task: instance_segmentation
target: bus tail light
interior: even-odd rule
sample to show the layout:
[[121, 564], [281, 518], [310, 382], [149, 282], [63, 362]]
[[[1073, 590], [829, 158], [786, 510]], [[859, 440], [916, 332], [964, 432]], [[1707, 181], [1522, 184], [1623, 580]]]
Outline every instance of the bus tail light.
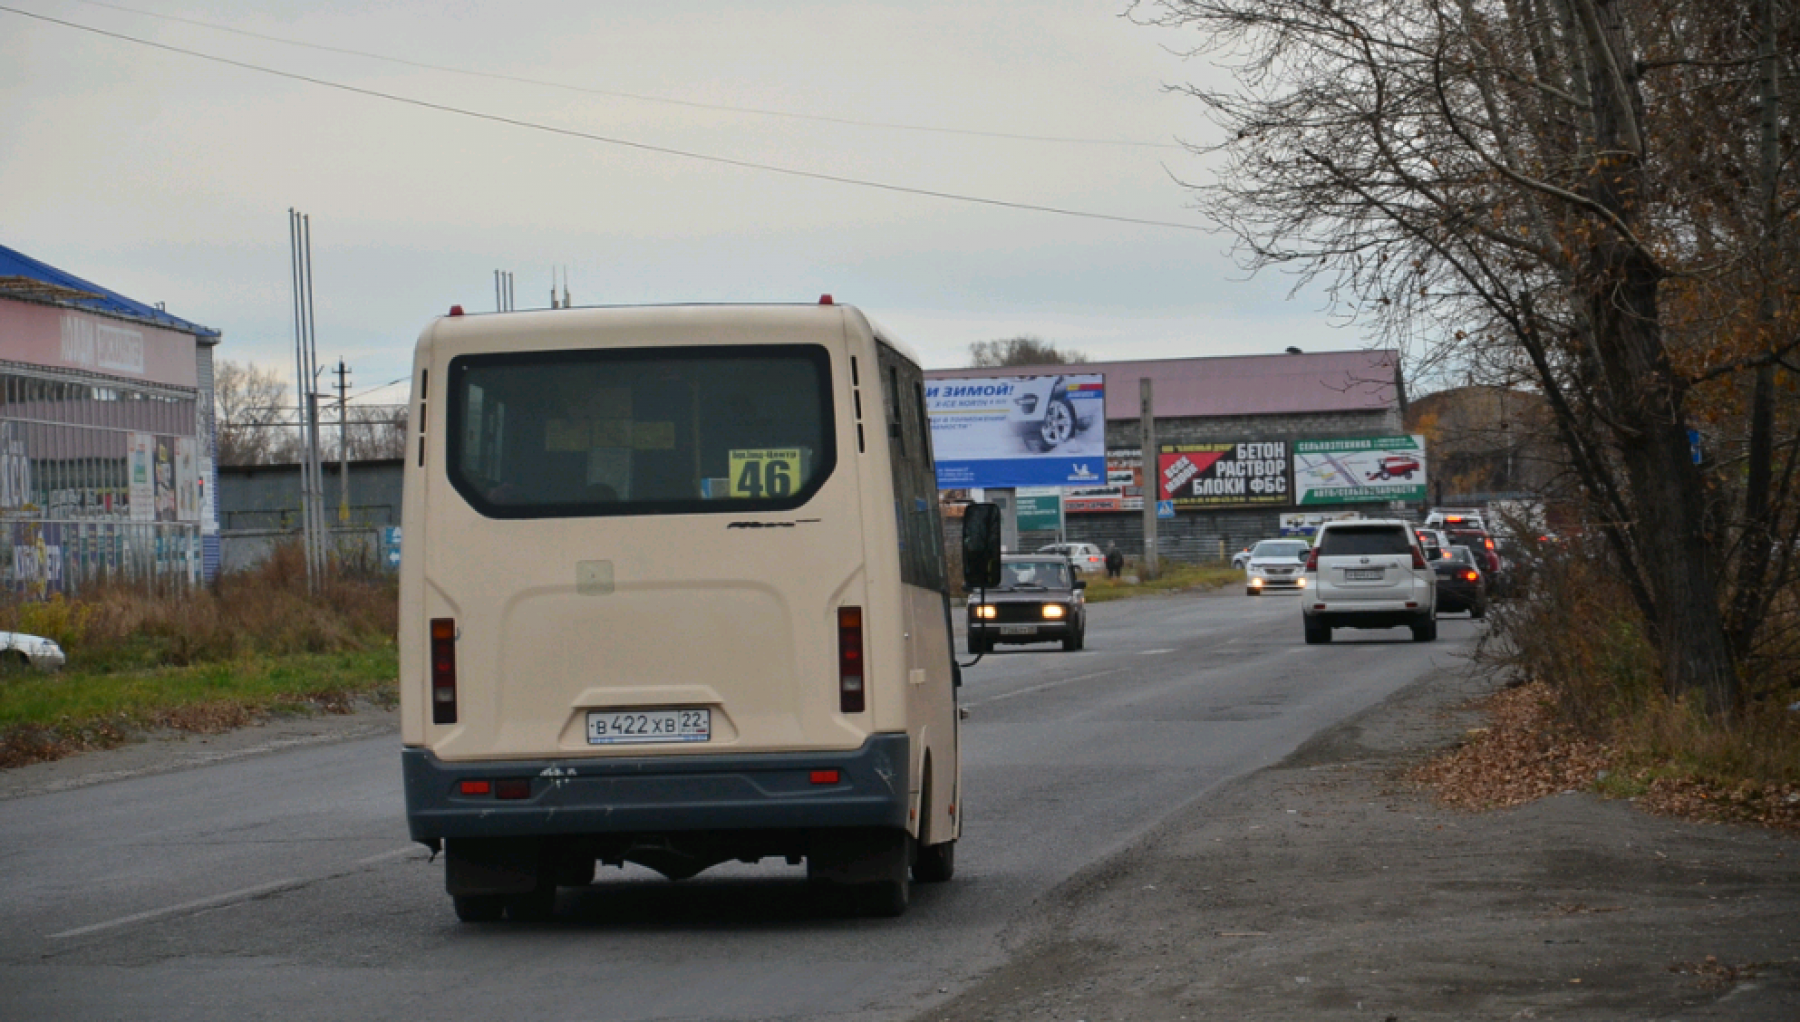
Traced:
[[456, 627], [454, 619], [439, 618], [430, 620], [430, 657], [432, 718], [433, 724], [453, 724], [457, 722], [455, 647]]
[[866, 704], [862, 614], [860, 607], [840, 607], [838, 611], [838, 660], [840, 672], [840, 710], [844, 713], [858, 713], [864, 711]]

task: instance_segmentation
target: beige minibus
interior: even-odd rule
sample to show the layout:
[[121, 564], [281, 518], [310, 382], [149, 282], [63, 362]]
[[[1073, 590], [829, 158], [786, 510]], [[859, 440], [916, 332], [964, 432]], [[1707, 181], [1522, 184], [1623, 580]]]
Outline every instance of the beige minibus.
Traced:
[[552, 912], [558, 887], [591, 884], [597, 865], [636, 864], [681, 880], [719, 863], [781, 857], [867, 915], [898, 915], [906, 909], [909, 883], [949, 880], [961, 826], [959, 728], [947, 569], [918, 360], [851, 306], [819, 304], [589, 308], [465, 315], [459, 307], [427, 326], [416, 345], [404, 490], [400, 649], [404, 789], [411, 837], [445, 854], [447, 889], [465, 922]]

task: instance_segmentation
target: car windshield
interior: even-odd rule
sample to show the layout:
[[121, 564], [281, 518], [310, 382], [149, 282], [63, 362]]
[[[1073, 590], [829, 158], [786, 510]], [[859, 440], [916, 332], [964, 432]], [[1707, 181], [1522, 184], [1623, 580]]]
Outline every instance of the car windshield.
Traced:
[[1297, 559], [1305, 557], [1310, 549], [1309, 545], [1300, 541], [1266, 541], [1256, 544], [1251, 553], [1253, 559]]
[[1069, 583], [1066, 562], [1046, 560], [1004, 562], [1000, 589], [1037, 588], [1064, 589], [1069, 588]]
[[1411, 548], [1406, 528], [1398, 526], [1350, 526], [1325, 530], [1320, 545], [1320, 556], [1408, 554]]
[[1474, 558], [1470, 548], [1461, 545], [1457, 545], [1450, 548], [1451, 555], [1450, 559], [1454, 562], [1473, 565]]

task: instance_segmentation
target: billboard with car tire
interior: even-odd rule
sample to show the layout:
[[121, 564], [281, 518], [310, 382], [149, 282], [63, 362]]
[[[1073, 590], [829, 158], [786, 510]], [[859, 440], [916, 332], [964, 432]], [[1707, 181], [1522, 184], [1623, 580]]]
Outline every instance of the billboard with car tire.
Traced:
[[939, 489], [982, 487], [1004, 488], [1026, 486], [1091, 487], [1106, 484], [1104, 381], [1100, 374], [1071, 374], [932, 380], [925, 383], [924, 397], [930, 421]]

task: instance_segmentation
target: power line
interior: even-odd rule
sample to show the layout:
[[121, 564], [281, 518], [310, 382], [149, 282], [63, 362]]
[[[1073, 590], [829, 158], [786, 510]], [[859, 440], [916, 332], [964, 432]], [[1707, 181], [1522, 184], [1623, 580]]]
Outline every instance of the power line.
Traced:
[[1002, 200], [796, 169], [611, 137], [406, 97], [214, 55], [0, 5], [0, 12], [10, 13], [54, 25], [242, 69], [401, 104], [552, 134], [642, 151], [799, 178], [985, 206], [1077, 218], [1206, 233], [1210, 230], [1204, 226], [1100, 213], [1007, 200]]
[[696, 109], [826, 123], [859, 127], [1035, 142], [1099, 146], [1180, 149], [1179, 143], [1025, 134], [829, 116], [766, 108], [707, 103], [617, 90], [607, 90], [533, 78], [457, 68], [361, 50], [307, 42], [237, 28], [196, 19], [164, 14], [93, 0], [75, 0], [87, 5], [295, 47], [358, 57], [439, 72], [550, 88], [578, 93]]

